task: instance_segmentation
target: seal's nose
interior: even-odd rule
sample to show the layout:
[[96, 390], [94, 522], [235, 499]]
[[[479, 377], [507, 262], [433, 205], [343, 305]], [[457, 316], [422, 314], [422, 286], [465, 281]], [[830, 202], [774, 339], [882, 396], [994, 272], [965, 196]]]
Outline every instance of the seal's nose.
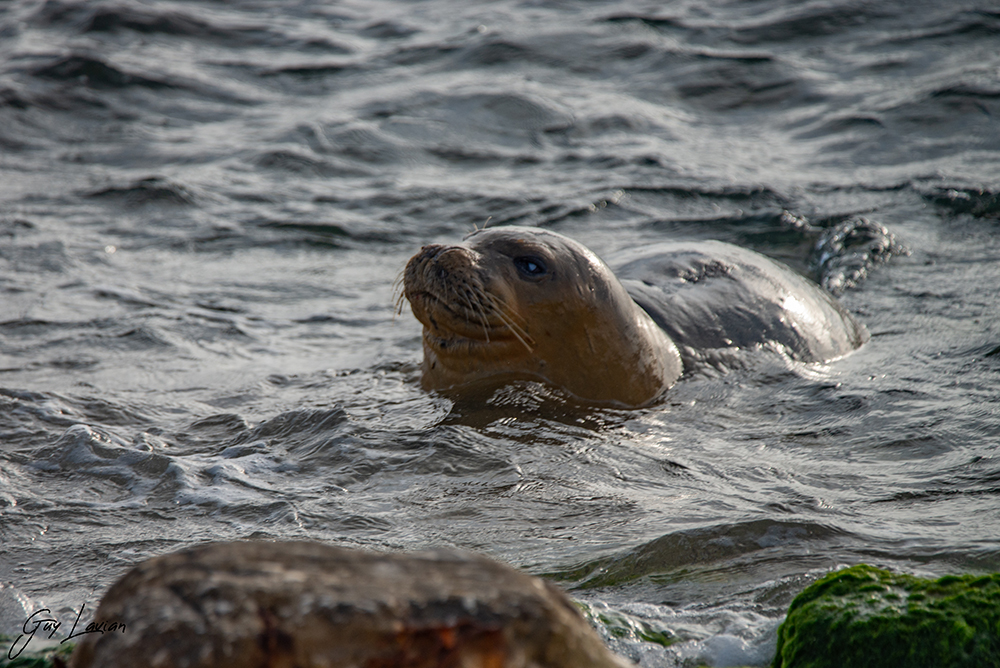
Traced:
[[435, 275], [439, 279], [445, 279], [448, 275], [448, 271], [438, 259], [449, 247], [441, 244], [430, 244], [421, 247], [420, 251], [410, 260], [411, 264], [417, 265], [425, 267], [425, 271]]
[[438, 244], [424, 245], [420, 251], [419, 256], [422, 262], [430, 264], [434, 273], [438, 279], [446, 279], [448, 276], [448, 272], [441, 262], [437, 261], [438, 257], [446, 250], [446, 246]]
[[446, 246], [439, 244], [430, 244], [428, 245], [422, 246], [418, 255], [423, 259], [427, 261], [432, 261], [445, 250]]
[[431, 244], [422, 247], [408, 262], [403, 275], [404, 292], [407, 296], [414, 291], [433, 290], [432, 286], [446, 284], [457, 276], [464, 276], [475, 270], [476, 253], [460, 246]]

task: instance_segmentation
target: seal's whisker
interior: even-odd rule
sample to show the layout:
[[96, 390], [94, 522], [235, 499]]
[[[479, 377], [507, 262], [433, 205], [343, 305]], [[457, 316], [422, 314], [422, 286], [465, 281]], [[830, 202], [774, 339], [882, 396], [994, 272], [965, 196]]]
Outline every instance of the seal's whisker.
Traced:
[[465, 285], [463, 291], [456, 290], [453, 286], [448, 286], [448, 301], [454, 305], [460, 307], [463, 317], [469, 321], [478, 320], [483, 327], [487, 342], [489, 342], [487, 311], [477, 297], [477, 287]]
[[505, 324], [512, 333], [525, 347], [529, 353], [533, 352], [534, 341], [528, 334], [515, 323], [510, 318], [506, 313], [499, 311], [495, 313], [501, 321]]
[[405, 267], [397, 275], [392, 284], [393, 302], [394, 303], [393, 318], [402, 314], [403, 308], [403, 302], [406, 301], [405, 288]]
[[518, 324], [521, 332], [524, 333], [524, 327], [526, 324], [526, 320], [515, 313], [507, 312], [505, 303], [494, 295], [488, 293], [484, 295], [488, 298], [491, 309], [496, 312], [502, 312], [513, 322]]
[[487, 293], [483, 293], [489, 303], [491, 313], [497, 317], [525, 347], [529, 352], [533, 352], [535, 343], [523, 326], [515, 321], [515, 316], [507, 311], [505, 304], [494, 295]]
[[529, 338], [525, 329], [526, 321], [524, 318], [513, 312], [508, 311], [506, 303], [499, 299], [495, 295], [489, 294], [484, 295], [488, 298], [490, 307], [493, 312], [506, 317], [505, 323], [512, 327], [516, 327], [521, 334]]
[[482, 292], [467, 289], [466, 295], [470, 298], [470, 302], [474, 307], [472, 310], [477, 314], [482, 325], [487, 344], [490, 342], [488, 316], [487, 311], [481, 299]]
[[493, 316], [500, 320], [526, 348], [529, 352], [533, 351], [534, 342], [522, 326], [516, 322], [513, 315], [507, 312], [504, 303], [495, 296], [486, 291], [480, 286], [474, 286], [466, 290], [465, 295], [471, 299], [466, 304], [470, 311], [476, 312], [482, 322], [487, 341], [489, 343], [488, 324], [488, 317]]

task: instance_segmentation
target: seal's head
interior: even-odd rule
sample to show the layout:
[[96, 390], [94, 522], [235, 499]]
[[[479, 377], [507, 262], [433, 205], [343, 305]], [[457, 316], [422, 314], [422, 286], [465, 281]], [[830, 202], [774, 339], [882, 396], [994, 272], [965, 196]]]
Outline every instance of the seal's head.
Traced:
[[590, 250], [563, 235], [531, 228], [499, 227], [472, 232], [460, 245], [426, 245], [408, 262], [404, 274], [404, 294], [417, 318], [423, 325], [422, 383], [426, 389], [445, 389], [485, 380], [533, 379], [548, 382], [584, 400], [638, 407], [657, 399], [678, 377], [682, 368], [676, 347], [666, 334], [638, 307], [608, 267]]

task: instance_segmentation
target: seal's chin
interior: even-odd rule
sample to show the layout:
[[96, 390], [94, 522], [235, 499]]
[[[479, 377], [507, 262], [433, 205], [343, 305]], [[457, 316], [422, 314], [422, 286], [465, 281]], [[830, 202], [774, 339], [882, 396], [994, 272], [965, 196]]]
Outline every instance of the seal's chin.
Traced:
[[425, 344], [439, 355], [465, 354], [495, 350], [516, 340], [509, 328], [504, 323], [494, 324], [484, 317], [480, 323], [470, 319], [464, 314], [456, 312], [445, 302], [428, 293], [422, 293], [411, 298], [411, 304], [418, 319], [424, 326], [423, 337]]
[[425, 346], [434, 352], [438, 358], [453, 357], [459, 356], [464, 357], [495, 357], [501, 354], [500, 348], [509, 346], [509, 341], [498, 339], [474, 338], [466, 337], [450, 332], [444, 332], [440, 334], [433, 333], [425, 329], [423, 339]]

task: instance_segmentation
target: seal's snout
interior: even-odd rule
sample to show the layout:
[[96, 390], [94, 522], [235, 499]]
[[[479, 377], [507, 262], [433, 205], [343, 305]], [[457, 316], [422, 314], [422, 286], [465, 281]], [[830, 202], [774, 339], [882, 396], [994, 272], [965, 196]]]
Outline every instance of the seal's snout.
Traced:
[[461, 296], [469, 286], [475, 291], [482, 291], [481, 282], [475, 274], [476, 256], [474, 252], [462, 247], [436, 244], [423, 246], [407, 263], [403, 278], [404, 295], [409, 302], [417, 318], [426, 324], [432, 323], [436, 326], [441, 324], [440, 309], [445, 306], [462, 311], [462, 306], [470, 307]]
[[447, 246], [439, 244], [430, 244], [428, 245], [422, 246], [416, 257], [421, 257], [427, 260], [432, 260], [447, 248]]
[[410, 265], [422, 265], [431, 271], [427, 272], [434, 275], [439, 279], [446, 279], [448, 276], [448, 268], [439, 262], [438, 259], [449, 247], [439, 244], [424, 245], [420, 250], [410, 261], [407, 268], [409, 269]]
[[514, 339], [529, 349], [532, 344], [530, 336], [517, 322], [502, 292], [495, 289], [504, 287], [491, 280], [488, 257], [474, 249], [458, 245], [433, 245], [423, 246], [408, 262], [403, 275], [403, 294], [410, 304], [413, 315], [425, 326], [425, 339], [443, 354], [444, 349], [452, 350], [456, 340], [464, 340], [466, 347], [473, 341], [489, 343]]
[[410, 259], [404, 272], [404, 294], [412, 301], [412, 296], [420, 292], [428, 292], [439, 295], [448, 281], [460, 276], [463, 281], [470, 281], [476, 261], [474, 252], [461, 247], [433, 244], [422, 247], [420, 251]]

